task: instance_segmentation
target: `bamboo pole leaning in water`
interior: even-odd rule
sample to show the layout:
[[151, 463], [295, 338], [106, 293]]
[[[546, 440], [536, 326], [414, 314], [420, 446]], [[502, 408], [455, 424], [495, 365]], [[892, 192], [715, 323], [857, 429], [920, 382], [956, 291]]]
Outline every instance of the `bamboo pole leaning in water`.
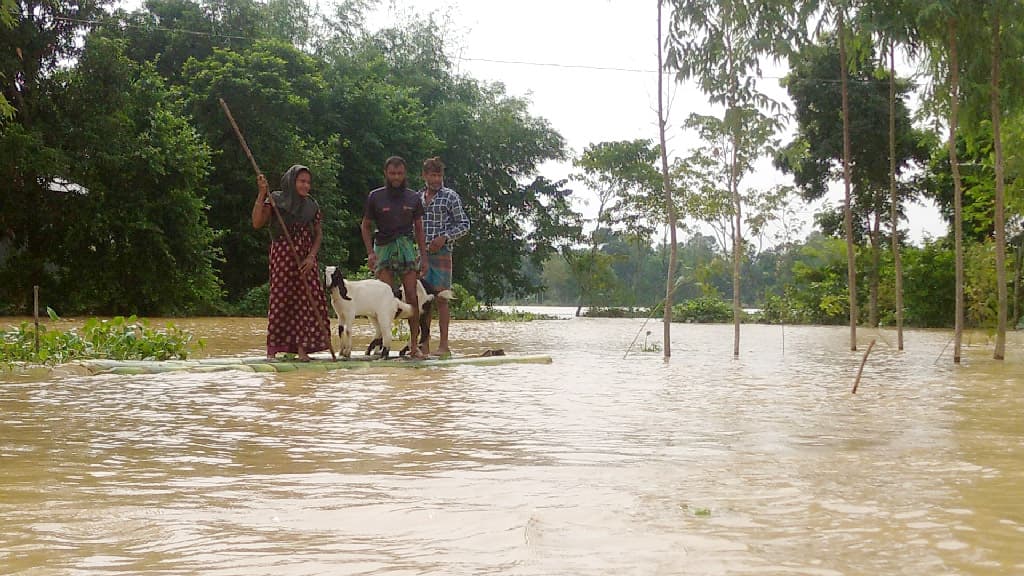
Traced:
[[862, 358], [858, 372], [851, 393], [856, 394], [862, 374], [867, 358], [876, 342], [876, 340], [872, 339], [869, 344]]
[[[319, 308], [308, 283], [303, 281], [304, 292], [312, 313], [317, 319], [325, 333], [332, 360], [337, 360], [330, 331], [329, 320], [325, 326], [319, 313]], [[221, 97], [219, 101], [230, 123], [243, 150], [250, 161], [253, 168], [258, 176], [262, 174], [226, 102]], [[268, 199], [279, 224], [296, 262], [297, 267], [301, 268], [302, 259], [272, 196], [268, 194]], [[315, 280], [319, 282], [317, 269], [311, 269]]]

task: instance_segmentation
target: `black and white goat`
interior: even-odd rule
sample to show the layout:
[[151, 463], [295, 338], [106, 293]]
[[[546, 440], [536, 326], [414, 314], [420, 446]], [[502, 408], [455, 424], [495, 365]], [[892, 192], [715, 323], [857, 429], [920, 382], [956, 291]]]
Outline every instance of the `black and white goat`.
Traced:
[[[450, 289], [439, 290], [421, 278], [417, 281], [417, 301], [420, 309], [419, 324], [419, 346], [425, 346], [429, 341], [430, 336], [429, 331], [430, 316], [432, 312], [434, 298], [454, 299], [454, 294]], [[371, 355], [375, 349], [383, 346], [382, 339], [379, 334], [367, 347], [366, 354]], [[394, 291], [395, 297], [406, 303], [403, 286], [399, 286]], [[403, 312], [399, 317], [405, 319], [411, 318], [411, 306], [409, 313]], [[408, 344], [399, 352], [400, 356], [405, 355], [409, 349]]]
[[352, 345], [352, 336], [351, 329], [357, 316], [364, 316], [369, 318], [376, 328], [377, 334], [375, 341], [380, 341], [382, 358], [387, 358], [391, 347], [392, 335], [392, 324], [395, 319], [411, 317], [413, 309], [410, 305], [397, 298], [389, 285], [377, 279], [355, 280], [346, 280], [340, 268], [329, 265], [326, 269], [327, 290], [330, 296], [332, 306], [339, 320], [338, 332], [341, 343], [341, 355], [347, 358], [351, 357]]

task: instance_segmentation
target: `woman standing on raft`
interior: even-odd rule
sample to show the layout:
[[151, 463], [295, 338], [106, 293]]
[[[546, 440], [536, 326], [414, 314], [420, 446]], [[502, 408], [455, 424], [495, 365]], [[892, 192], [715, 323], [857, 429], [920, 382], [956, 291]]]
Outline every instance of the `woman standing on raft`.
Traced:
[[[274, 203], [287, 228], [300, 262], [297, 267], [295, 256], [278, 221], [274, 218], [266, 178], [261, 174], [257, 177], [258, 195], [252, 211], [252, 224], [257, 230], [270, 223], [272, 240], [269, 257], [269, 292], [267, 350], [267, 358], [272, 359], [280, 352], [296, 354], [299, 361], [310, 361], [309, 354], [329, 348], [329, 334], [324, 327], [328, 325], [328, 314], [322, 285], [319, 280], [317, 255], [322, 241], [321, 212], [318, 204], [310, 195], [312, 174], [306, 166], [294, 165], [281, 177], [281, 190], [272, 193]], [[313, 305], [306, 296], [304, 282], [312, 293]]]

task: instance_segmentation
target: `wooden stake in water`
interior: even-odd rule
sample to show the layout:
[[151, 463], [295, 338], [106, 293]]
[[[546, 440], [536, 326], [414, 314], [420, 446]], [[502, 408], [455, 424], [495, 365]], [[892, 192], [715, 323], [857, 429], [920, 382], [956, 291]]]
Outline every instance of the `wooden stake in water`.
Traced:
[[872, 339], [869, 344], [868, 348], [866, 349], [861, 362], [855, 382], [851, 392], [852, 394], [856, 393], [867, 358], [876, 342], [876, 340]]
[[38, 358], [39, 351], [39, 286], [34, 284], [34, 318], [35, 334], [34, 339], [35, 353]]

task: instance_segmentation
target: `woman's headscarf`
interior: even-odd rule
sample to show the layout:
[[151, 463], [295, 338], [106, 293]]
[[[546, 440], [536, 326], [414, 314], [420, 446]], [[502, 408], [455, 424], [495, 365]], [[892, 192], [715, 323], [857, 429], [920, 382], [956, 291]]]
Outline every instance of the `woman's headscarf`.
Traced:
[[319, 208], [317, 202], [310, 196], [303, 197], [297, 193], [295, 184], [299, 174], [304, 171], [311, 174], [307, 167], [296, 164], [283, 174], [281, 181], [281, 190], [272, 192], [273, 200], [286, 224], [290, 226], [294, 223], [298, 223], [304, 225], [312, 222]]

